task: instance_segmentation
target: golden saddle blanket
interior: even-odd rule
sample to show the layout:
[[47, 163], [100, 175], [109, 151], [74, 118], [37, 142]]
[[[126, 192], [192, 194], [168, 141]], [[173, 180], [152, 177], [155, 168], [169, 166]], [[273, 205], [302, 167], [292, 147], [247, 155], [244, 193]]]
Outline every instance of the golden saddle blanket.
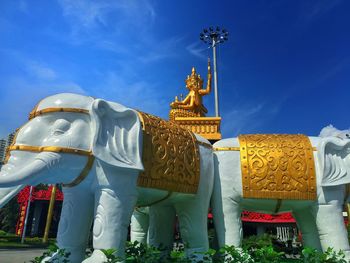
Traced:
[[144, 172], [140, 173], [138, 180], [138, 186], [150, 188], [155, 188], [163, 190], [186, 193], [197, 193], [200, 176], [200, 163], [199, 150], [196, 138], [194, 134], [188, 130], [180, 127], [172, 122], [169, 122], [162, 119], [142, 112], [138, 112], [143, 126], [143, 152], [142, 157], [144, 168]]
[[247, 198], [289, 199], [306, 200], [312, 200], [316, 199], [316, 182], [315, 169], [312, 146], [308, 137], [303, 135], [255, 134], [257, 135], [243, 135], [239, 136], [241, 166], [242, 174], [243, 196]]

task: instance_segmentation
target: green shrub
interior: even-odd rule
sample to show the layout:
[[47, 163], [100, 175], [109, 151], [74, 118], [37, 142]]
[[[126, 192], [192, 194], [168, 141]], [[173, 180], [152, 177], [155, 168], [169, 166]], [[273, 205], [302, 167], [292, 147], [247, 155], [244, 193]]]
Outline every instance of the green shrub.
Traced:
[[254, 249], [258, 249], [260, 248], [273, 246], [273, 238], [271, 235], [267, 234], [264, 234], [260, 236], [253, 235], [243, 239], [242, 246], [245, 249], [249, 251], [250, 250], [254, 248]]
[[302, 257], [304, 261], [304, 262], [311, 263], [346, 263], [345, 256], [342, 250], [337, 252], [332, 249], [333, 248], [328, 248], [326, 252], [322, 253], [323, 252], [319, 252], [315, 249], [309, 248], [304, 248], [302, 251]]
[[282, 252], [276, 252], [272, 246], [265, 246], [267, 247], [262, 247], [255, 250], [252, 250], [252, 256], [256, 262], [267, 263], [277, 263], [281, 262], [284, 257], [284, 253]]
[[[262, 246], [260, 242], [257, 247], [249, 246], [249, 250], [242, 248], [236, 248], [233, 246], [226, 246], [218, 250], [211, 249], [205, 253], [199, 252], [189, 258], [185, 255], [183, 248], [173, 250], [168, 256], [163, 249], [158, 249], [154, 247], [138, 243], [138, 242], [131, 243], [129, 242], [126, 247], [125, 256], [125, 263], [191, 263], [199, 256], [202, 258], [201, 263], [211, 262], [216, 263], [302, 263], [346, 263], [345, 256], [342, 251], [335, 252], [331, 247], [325, 253], [319, 252], [314, 249], [304, 248], [299, 256], [299, 258], [293, 259], [286, 258], [284, 253], [276, 251], [272, 245]], [[40, 262], [44, 258], [51, 255], [58, 250], [60, 256], [64, 260], [61, 262], [69, 262], [69, 253], [66, 253], [63, 249], [59, 250], [57, 246], [51, 246], [48, 252], [46, 252], [41, 256], [29, 262], [35, 263]], [[116, 249], [107, 249], [101, 251], [106, 255], [108, 263], [114, 263], [123, 260], [116, 256]], [[91, 256], [91, 252], [88, 252], [87, 256]]]

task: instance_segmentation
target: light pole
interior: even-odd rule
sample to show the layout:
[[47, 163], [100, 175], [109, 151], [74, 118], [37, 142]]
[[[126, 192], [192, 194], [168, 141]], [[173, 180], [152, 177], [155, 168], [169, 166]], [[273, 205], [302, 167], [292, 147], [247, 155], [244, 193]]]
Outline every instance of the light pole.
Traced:
[[217, 82], [218, 84], [217, 77], [217, 69], [216, 50], [216, 46], [219, 44], [224, 42], [228, 40], [228, 32], [225, 28], [221, 30], [218, 26], [216, 28], [212, 27], [210, 27], [207, 29], [203, 29], [203, 30], [200, 34], [200, 40], [209, 45], [209, 47], [213, 48], [213, 52], [214, 74], [214, 85], [215, 107], [215, 116], [219, 118], [219, 104], [218, 93]]

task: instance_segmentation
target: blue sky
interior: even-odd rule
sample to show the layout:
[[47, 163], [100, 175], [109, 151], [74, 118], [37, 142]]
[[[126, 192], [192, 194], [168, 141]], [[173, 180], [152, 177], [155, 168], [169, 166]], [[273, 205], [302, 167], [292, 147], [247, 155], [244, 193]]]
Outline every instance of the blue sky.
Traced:
[[[129, 0], [107, 1], [59, 0], [45, 1], [12, 0], [0, 2], [0, 138], [4, 137], [25, 122], [29, 112], [38, 100], [48, 95], [63, 92], [74, 92], [107, 99], [166, 118], [169, 110], [169, 104], [175, 96], [186, 92], [184, 80], [194, 65], [201, 75], [206, 75], [206, 58], [212, 54], [198, 38], [203, 28], [213, 25], [224, 26], [230, 32], [229, 41], [219, 46], [218, 55], [220, 111], [222, 118], [222, 137], [231, 137], [243, 133], [302, 133], [317, 136], [322, 127], [331, 124], [341, 129], [350, 128], [349, 108], [350, 90], [350, 1], [326, 0], [217, 1], [167, 1]], [[204, 99], [210, 115], [214, 115], [213, 94]]]

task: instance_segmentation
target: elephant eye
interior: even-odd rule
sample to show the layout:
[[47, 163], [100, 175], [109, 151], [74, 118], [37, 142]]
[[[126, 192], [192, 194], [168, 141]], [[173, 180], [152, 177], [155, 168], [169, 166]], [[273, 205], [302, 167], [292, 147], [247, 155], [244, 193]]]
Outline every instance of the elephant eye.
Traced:
[[62, 119], [58, 119], [60, 120], [56, 120], [52, 127], [52, 134], [55, 135], [60, 135], [64, 133], [70, 129], [71, 125], [71, 123], [66, 120]]

